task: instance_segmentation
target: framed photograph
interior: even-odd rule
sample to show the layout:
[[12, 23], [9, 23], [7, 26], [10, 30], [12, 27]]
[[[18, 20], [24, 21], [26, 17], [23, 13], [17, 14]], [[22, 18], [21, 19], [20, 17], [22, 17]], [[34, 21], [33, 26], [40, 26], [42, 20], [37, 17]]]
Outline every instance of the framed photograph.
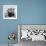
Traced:
[[3, 19], [17, 19], [17, 5], [3, 5]]
[[25, 40], [28, 41], [26, 40], [37, 41], [46, 41], [46, 25], [37, 25], [25, 24], [21, 24], [19, 25], [18, 26], [18, 35], [19, 41], [18, 39], [19, 43], [21, 40]]

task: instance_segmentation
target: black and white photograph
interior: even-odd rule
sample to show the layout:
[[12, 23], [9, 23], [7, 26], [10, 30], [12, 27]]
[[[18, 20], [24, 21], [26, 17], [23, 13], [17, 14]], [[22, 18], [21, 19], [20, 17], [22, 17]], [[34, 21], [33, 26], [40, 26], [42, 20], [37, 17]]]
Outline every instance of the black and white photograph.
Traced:
[[18, 37], [19, 39], [18, 40], [20, 44], [20, 46], [31, 46], [34, 45], [32, 46], [37, 45], [35, 46], [39, 45], [38, 46], [43, 45], [43, 43], [46, 43], [46, 25], [35, 25], [25, 24], [22, 24], [18, 25]]
[[17, 5], [3, 5], [3, 19], [17, 19]]

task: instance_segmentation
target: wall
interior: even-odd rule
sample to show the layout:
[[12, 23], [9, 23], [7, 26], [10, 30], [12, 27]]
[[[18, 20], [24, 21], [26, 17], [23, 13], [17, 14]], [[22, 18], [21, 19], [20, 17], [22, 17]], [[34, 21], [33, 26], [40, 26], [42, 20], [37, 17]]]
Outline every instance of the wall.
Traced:
[[[21, 3], [20, 5], [21, 1], [19, 0], [20, 1], [16, 0], [0, 0], [0, 44], [7, 44], [9, 42], [8, 39], [8, 34], [11, 32], [16, 32], [16, 35], [18, 36], [18, 30], [17, 26], [20, 21], [20, 17], [21, 13], [20, 14], [21, 10]], [[5, 4], [10, 5], [10, 4], [13, 5], [18, 5], [18, 16], [17, 20], [4, 20], [3, 17], [3, 5], [7, 5]], [[18, 37], [15, 39], [17, 40], [14, 42], [18, 43]]]
[[22, 11], [23, 9], [21, 20], [21, 24], [46, 24], [46, 0], [23, 0], [22, 4], [23, 2], [23, 8]]
[[[0, 0], [0, 44], [4, 44], [9, 42], [8, 41], [7, 37], [9, 33], [9, 32], [13, 31], [12, 32], [18, 32], [17, 27], [18, 24], [46, 24], [46, 0]], [[1, 5], [5, 5], [8, 4], [6, 5], [10, 4], [14, 5], [12, 4], [17, 4], [18, 8], [17, 9], [18, 12], [17, 13], [18, 19], [16, 20], [3, 20], [3, 6]], [[16, 42], [17, 44], [17, 39]], [[16, 33], [16, 34], [17, 34], [18, 33]]]

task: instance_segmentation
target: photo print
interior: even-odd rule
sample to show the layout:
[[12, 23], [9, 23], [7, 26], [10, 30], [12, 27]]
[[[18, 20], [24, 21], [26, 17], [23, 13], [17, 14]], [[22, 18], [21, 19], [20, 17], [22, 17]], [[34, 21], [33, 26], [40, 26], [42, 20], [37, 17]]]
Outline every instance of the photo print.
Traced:
[[3, 5], [3, 19], [17, 19], [17, 5]]
[[20, 35], [19, 40], [22, 41], [20, 40], [25, 40], [38, 41], [46, 41], [46, 25], [32, 25], [28, 24], [30, 25], [26, 24], [23, 24], [21, 25], [22, 24], [18, 25], [18, 28], [19, 32], [17, 33], [20, 33], [19, 37]]

